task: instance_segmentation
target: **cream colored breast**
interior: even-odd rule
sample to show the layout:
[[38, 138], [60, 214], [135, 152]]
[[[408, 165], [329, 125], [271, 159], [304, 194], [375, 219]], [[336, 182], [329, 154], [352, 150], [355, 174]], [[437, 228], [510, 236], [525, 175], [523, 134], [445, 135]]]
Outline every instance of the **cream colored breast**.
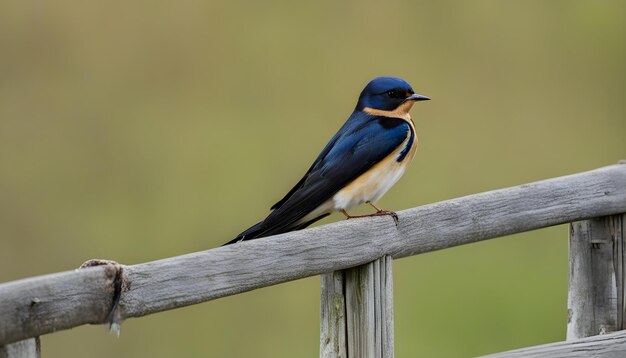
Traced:
[[[410, 162], [414, 156], [417, 146], [417, 138], [414, 138], [412, 145], [404, 159], [400, 163], [397, 160], [400, 154], [408, 144], [411, 134], [411, 129], [407, 133], [407, 137], [397, 149], [367, 171], [338, 192], [333, 197], [334, 207], [336, 210], [345, 209], [349, 209], [367, 201], [375, 202], [383, 196], [400, 178], [404, 173]], [[409, 118], [409, 123], [415, 133], [414, 127], [412, 122]]]

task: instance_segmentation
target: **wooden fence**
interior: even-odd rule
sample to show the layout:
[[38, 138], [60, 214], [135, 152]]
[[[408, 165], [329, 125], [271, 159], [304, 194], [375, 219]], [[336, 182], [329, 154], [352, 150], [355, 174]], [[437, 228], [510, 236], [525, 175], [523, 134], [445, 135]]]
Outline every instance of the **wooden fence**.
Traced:
[[559, 224], [570, 223], [570, 272], [568, 306], [567, 341], [497, 354], [493, 357], [563, 356], [626, 355], [625, 306], [625, 270], [624, 227], [626, 208], [626, 165], [622, 163], [586, 172], [463, 197], [398, 212], [399, 224], [385, 217], [350, 220], [230, 246], [130, 266], [104, 261], [91, 261], [81, 269], [25, 279], [0, 285], [0, 357], [39, 357], [39, 335], [87, 324], [111, 324], [114, 329], [125, 319], [185, 306], [313, 275], [322, 275], [320, 342], [320, 357], [393, 357], [393, 307], [392, 260], [422, 253]]

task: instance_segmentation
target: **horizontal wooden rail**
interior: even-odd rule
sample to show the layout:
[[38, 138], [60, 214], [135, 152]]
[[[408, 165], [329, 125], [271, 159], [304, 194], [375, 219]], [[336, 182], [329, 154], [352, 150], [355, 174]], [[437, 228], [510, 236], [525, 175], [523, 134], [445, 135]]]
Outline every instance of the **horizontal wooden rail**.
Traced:
[[573, 340], [565, 341], [530, 347], [483, 356], [482, 358], [537, 358], [541, 357], [562, 358], [575, 358], [604, 357], [609, 358], [626, 357], [626, 331], [618, 331], [609, 334], [599, 335]]
[[361, 265], [387, 255], [398, 258], [583, 219], [626, 212], [626, 165], [618, 164], [586, 172], [454, 199], [398, 212], [398, 226], [388, 217], [349, 220], [305, 230], [131, 266], [109, 265], [37, 277], [0, 285], [0, 345], [88, 323], [107, 323], [189, 305], [301, 278]]

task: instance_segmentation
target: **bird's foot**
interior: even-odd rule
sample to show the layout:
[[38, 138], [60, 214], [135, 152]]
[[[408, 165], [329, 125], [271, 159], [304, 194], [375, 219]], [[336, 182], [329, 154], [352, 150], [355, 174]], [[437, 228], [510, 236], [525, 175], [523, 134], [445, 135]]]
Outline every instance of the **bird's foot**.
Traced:
[[397, 226], [399, 219], [398, 220], [398, 215], [393, 211], [384, 210], [380, 210], [373, 214], [370, 214], [370, 216], [391, 216], [393, 219], [396, 225]]
[[397, 227], [398, 223], [398, 216], [395, 212], [379, 209], [378, 208], [377, 212], [371, 214], [357, 215], [352, 215], [348, 214], [346, 210], [341, 210], [341, 211], [346, 217], [346, 219], [361, 218], [367, 217], [382, 216], [391, 216], [395, 223]]
[[375, 205], [372, 201], [366, 201], [366, 203], [373, 207], [377, 212], [377, 213], [373, 215], [377, 216], [388, 215], [393, 217], [397, 227], [398, 221], [398, 217], [396, 213], [392, 211], [384, 210]]

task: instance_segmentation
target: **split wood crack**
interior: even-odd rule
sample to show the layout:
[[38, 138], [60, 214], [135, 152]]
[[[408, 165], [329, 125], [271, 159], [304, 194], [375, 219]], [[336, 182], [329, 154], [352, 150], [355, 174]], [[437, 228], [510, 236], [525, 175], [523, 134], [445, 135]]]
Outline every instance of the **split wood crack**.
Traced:
[[[109, 330], [115, 333], [119, 338], [120, 332], [120, 327], [122, 319], [121, 311], [119, 305], [122, 293], [124, 291], [129, 287], [128, 283], [125, 279], [123, 274], [124, 266], [113, 260], [99, 259], [90, 259], [82, 264], [79, 268], [80, 269], [99, 266], [106, 266], [107, 275], [113, 276], [112, 283], [113, 287], [112, 291], [111, 304], [107, 314], [105, 322], [109, 324]], [[114, 270], [111, 274], [110, 270]]]

